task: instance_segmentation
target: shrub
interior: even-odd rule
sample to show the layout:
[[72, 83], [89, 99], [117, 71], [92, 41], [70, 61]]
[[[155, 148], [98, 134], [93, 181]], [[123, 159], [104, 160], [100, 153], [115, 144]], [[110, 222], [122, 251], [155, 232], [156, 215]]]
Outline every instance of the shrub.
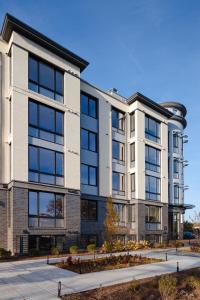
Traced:
[[198, 294], [196, 295], [200, 295], [200, 279], [193, 276], [190, 276], [186, 278], [186, 282], [188, 286], [189, 284], [189, 288], [190, 287]]
[[41, 255], [40, 254], [39, 250], [35, 249], [30, 249], [29, 252], [29, 256], [33, 257], [37, 256]]
[[8, 251], [3, 248], [0, 248], [0, 257], [3, 258], [7, 258], [11, 256], [11, 251]]
[[70, 265], [72, 265], [73, 261], [72, 260], [72, 256], [68, 256], [67, 259], [67, 263]]
[[71, 254], [77, 254], [78, 252], [78, 246], [74, 245], [72, 245], [69, 250]]
[[113, 244], [113, 250], [116, 251], [123, 251], [125, 247], [124, 246], [123, 242], [120, 240], [115, 240]]
[[52, 247], [51, 250], [51, 254], [57, 256], [60, 254], [59, 249], [56, 247]]
[[107, 253], [112, 252], [112, 247], [111, 243], [110, 243], [107, 241], [105, 241], [102, 246], [102, 252]]
[[139, 292], [140, 286], [138, 283], [135, 282], [131, 283], [131, 284], [128, 289], [131, 294], [135, 294], [138, 290]]
[[191, 246], [190, 249], [192, 252], [200, 253], [200, 246]]
[[132, 240], [129, 240], [126, 245], [126, 250], [132, 251], [130, 250], [135, 250], [136, 242]]
[[87, 245], [87, 251], [90, 252], [94, 252], [96, 248], [96, 245], [94, 244], [91, 244]]
[[176, 286], [177, 282], [176, 278], [171, 275], [164, 275], [166, 276], [162, 276], [159, 281], [159, 289], [161, 296], [162, 300], [171, 300], [175, 299], [176, 295]]

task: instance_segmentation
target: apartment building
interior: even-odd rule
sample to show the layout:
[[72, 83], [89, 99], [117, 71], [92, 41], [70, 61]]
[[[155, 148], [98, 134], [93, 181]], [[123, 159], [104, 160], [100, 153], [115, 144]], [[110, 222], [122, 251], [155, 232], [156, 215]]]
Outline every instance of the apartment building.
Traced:
[[108, 197], [112, 195], [114, 206], [119, 215], [117, 237], [125, 241], [132, 239], [137, 240], [146, 239], [153, 242], [161, 242], [171, 238], [181, 238], [183, 233], [183, 221], [185, 210], [193, 206], [184, 204], [184, 167], [187, 163], [183, 155], [183, 145], [188, 139], [184, 135], [186, 110], [185, 105], [175, 102], [156, 103], [138, 92], [127, 98], [119, 95], [116, 89], [104, 91], [81, 79], [81, 74], [88, 65], [88, 62], [12, 16], [6, 15], [2, 26], [0, 44], [0, 246], [10, 250], [14, 253], [25, 254], [31, 249], [37, 249], [46, 253], [53, 245], [64, 251], [70, 244], [77, 244], [81, 247], [93, 242], [99, 245], [103, 242], [104, 223], [106, 211], [105, 205]]

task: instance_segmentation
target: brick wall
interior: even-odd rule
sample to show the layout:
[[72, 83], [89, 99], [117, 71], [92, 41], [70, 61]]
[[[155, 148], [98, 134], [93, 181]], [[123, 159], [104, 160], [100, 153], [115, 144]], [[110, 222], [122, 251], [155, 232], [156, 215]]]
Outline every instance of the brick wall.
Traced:
[[7, 197], [8, 195], [7, 190], [1, 189], [0, 190], [0, 247], [7, 249], [7, 214]]

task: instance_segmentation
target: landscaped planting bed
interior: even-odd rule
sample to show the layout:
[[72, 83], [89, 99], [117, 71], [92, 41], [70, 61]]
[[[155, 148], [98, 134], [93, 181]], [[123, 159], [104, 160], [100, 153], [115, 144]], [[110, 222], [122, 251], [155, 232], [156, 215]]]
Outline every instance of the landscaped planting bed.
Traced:
[[121, 255], [117, 256], [113, 255], [108, 257], [97, 258], [88, 260], [82, 260], [74, 258], [74, 259], [70, 256], [65, 260], [61, 262], [56, 263], [52, 264], [60, 268], [69, 270], [80, 274], [110, 270], [130, 267], [162, 261], [161, 259], [157, 259], [144, 257], [140, 255], [131, 255], [125, 254], [127, 255]]
[[68, 295], [62, 297], [63, 300], [129, 300], [185, 300], [200, 299], [200, 268], [199, 268], [189, 270], [164, 276], [145, 279], [130, 282], [93, 290], [76, 294]]

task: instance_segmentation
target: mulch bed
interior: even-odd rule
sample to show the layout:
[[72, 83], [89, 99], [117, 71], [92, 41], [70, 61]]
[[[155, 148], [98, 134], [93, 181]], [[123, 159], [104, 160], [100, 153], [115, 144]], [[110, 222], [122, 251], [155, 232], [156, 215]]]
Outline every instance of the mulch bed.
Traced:
[[[90, 291], [69, 295], [67, 295], [62, 297], [63, 300], [161, 300], [160, 293], [158, 287], [158, 282], [161, 276], [157, 276], [157, 277], [139, 280], [133, 281], [128, 283], [115, 285], [103, 288], [95, 289]], [[197, 268], [172, 274], [177, 278], [177, 296], [175, 296], [175, 300], [185, 300], [192, 299], [199, 300], [198, 296], [196, 296], [194, 291], [187, 286], [186, 281], [187, 276], [194, 276], [200, 278], [200, 268]], [[191, 296], [191, 298], [187, 298], [186, 294]]]

